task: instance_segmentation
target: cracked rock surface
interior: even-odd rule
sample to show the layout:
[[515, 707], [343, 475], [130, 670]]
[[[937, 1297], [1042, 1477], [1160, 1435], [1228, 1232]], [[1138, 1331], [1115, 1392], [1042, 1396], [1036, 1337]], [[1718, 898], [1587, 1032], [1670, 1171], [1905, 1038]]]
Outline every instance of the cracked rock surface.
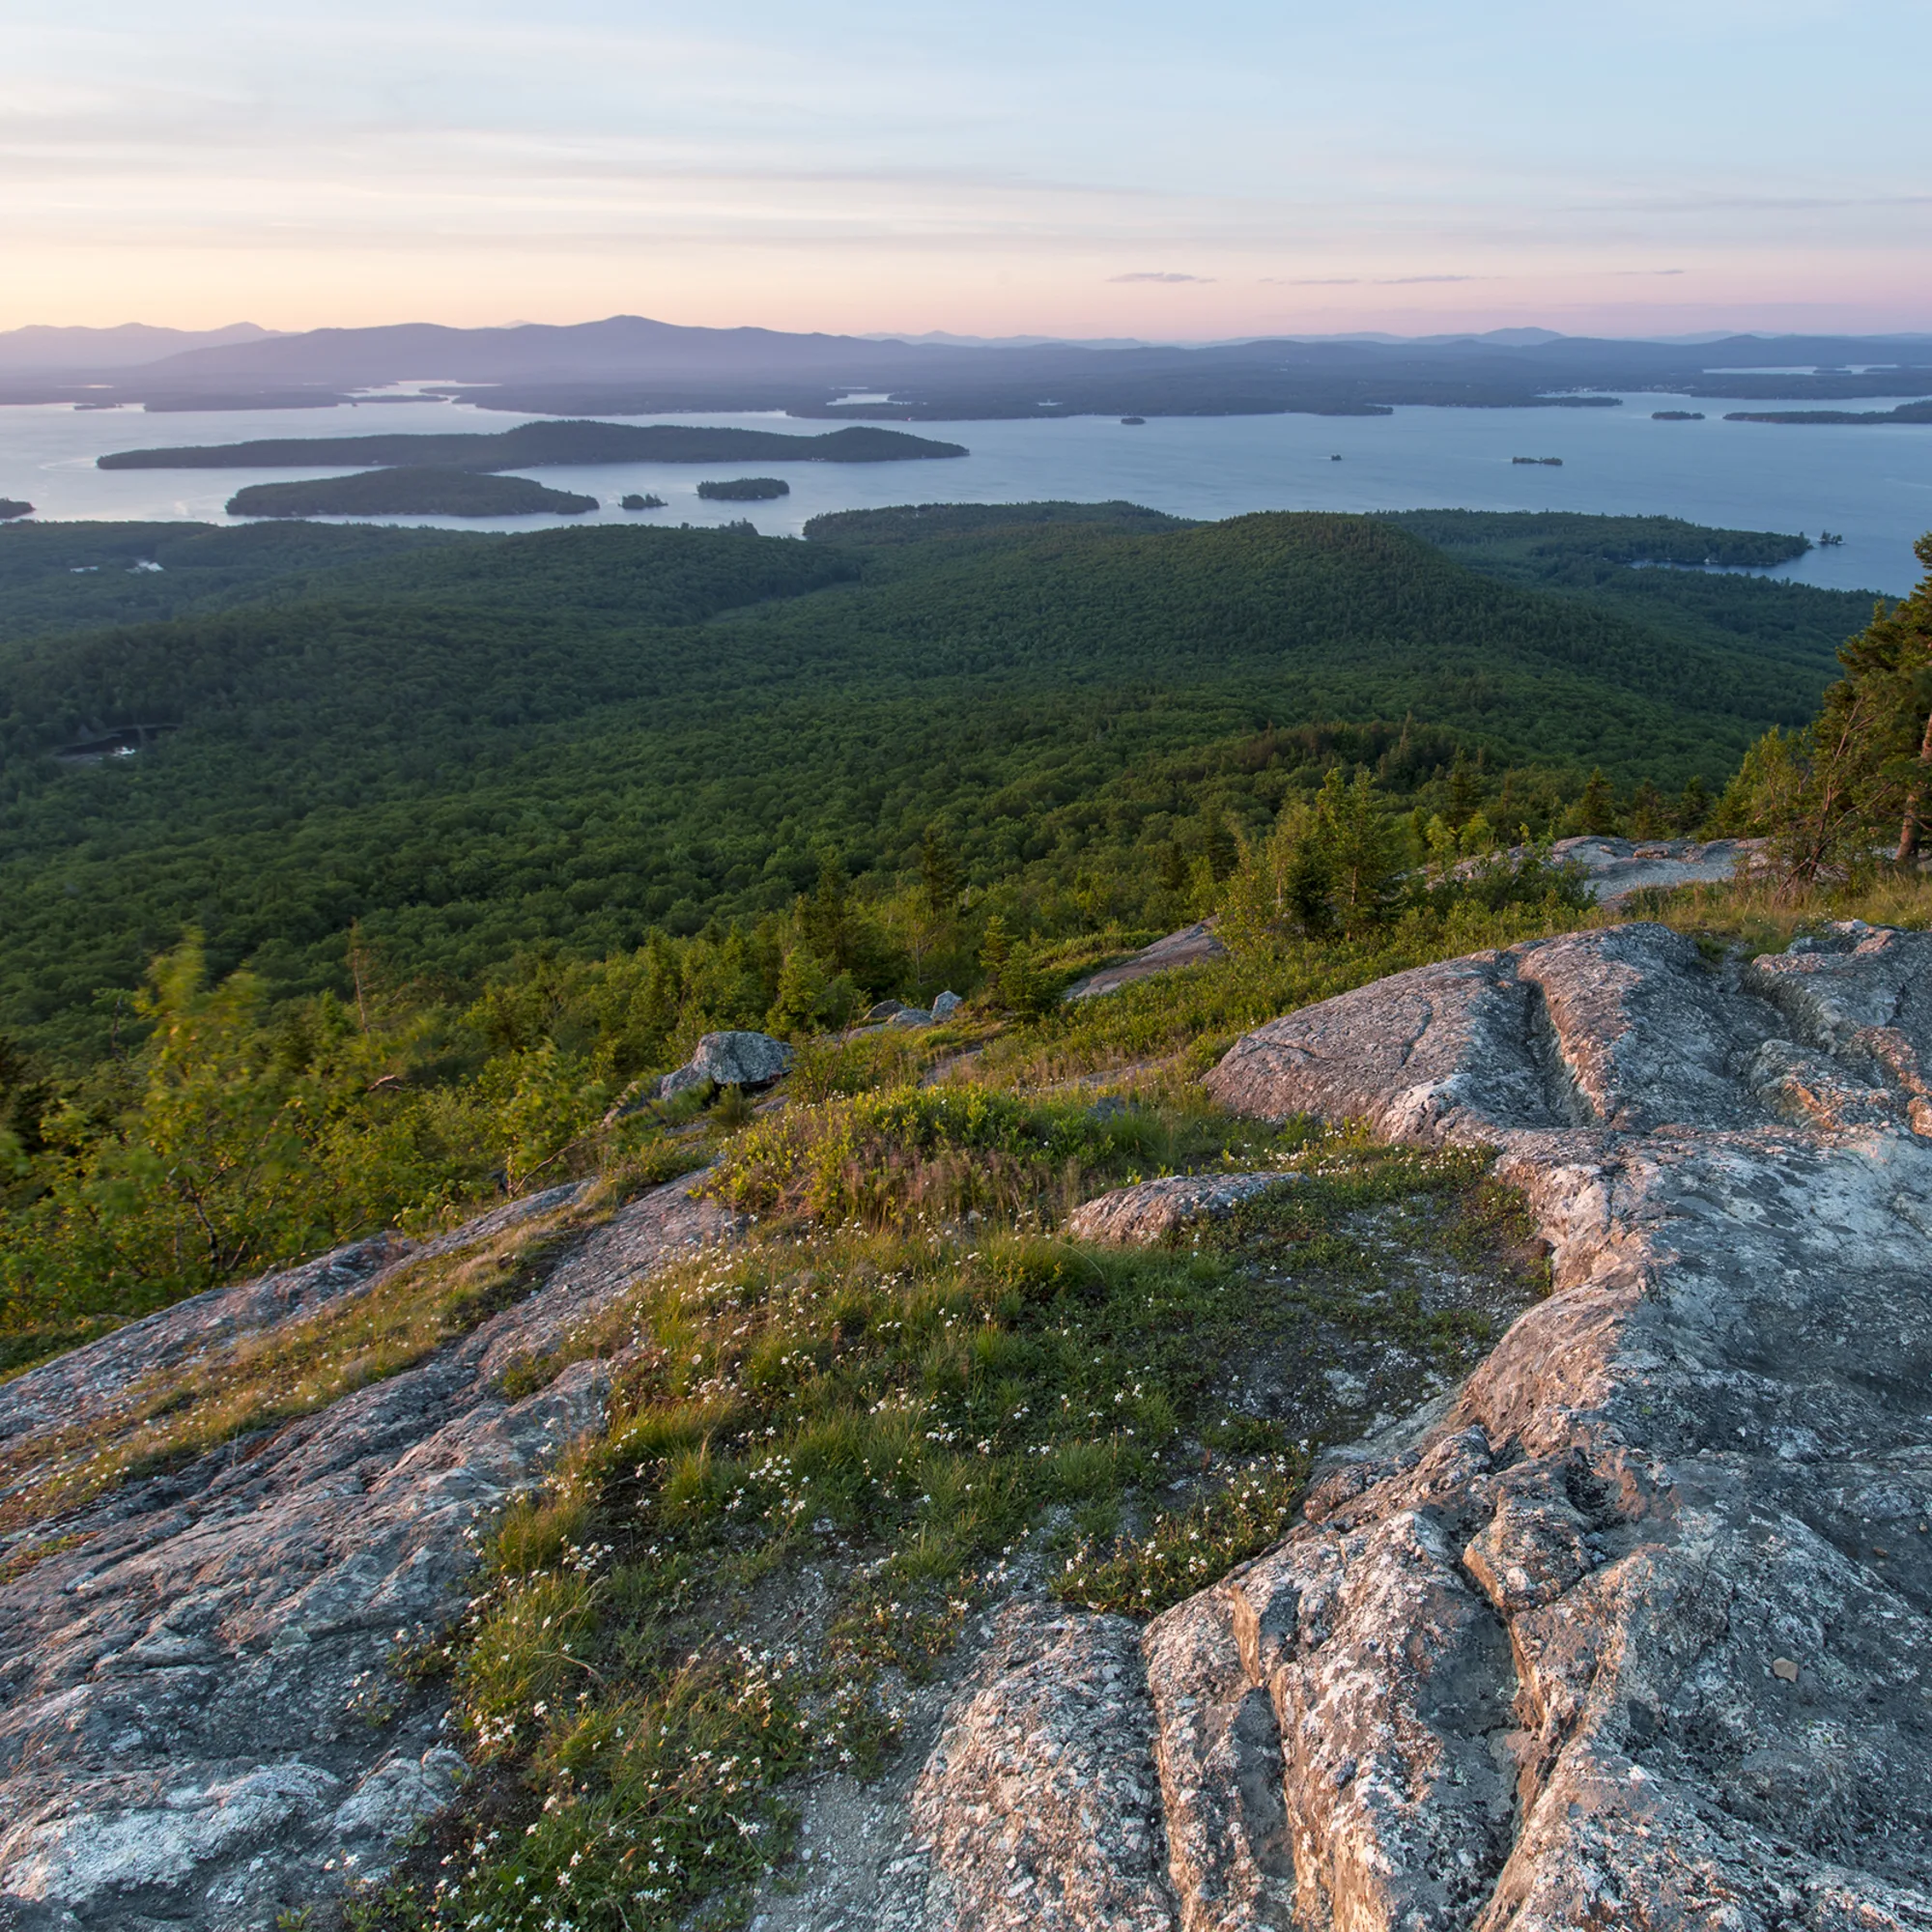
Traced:
[[[1115, 1705], [1079, 1727], [1088, 1757], [1068, 1753], [1069, 1700], [1098, 1657], [1125, 1660], [1116, 1619], [1061, 1613], [1024, 1644], [990, 1651], [953, 1707], [926, 1771], [914, 1826], [923, 1913], [896, 1905], [882, 1926], [1332, 1928], [1345, 1932], [1545, 1932], [1580, 1927], [1836, 1932], [1932, 1927], [1932, 1151], [1921, 1066], [1932, 1065], [1932, 937], [1849, 925], [1747, 965], [1713, 964], [1669, 929], [1634, 923], [1411, 971], [1279, 1020], [1239, 1040], [1207, 1081], [1217, 1099], [1257, 1117], [1364, 1117], [1391, 1138], [1492, 1147], [1553, 1247], [1554, 1293], [1520, 1318], [1455, 1400], [1330, 1463], [1287, 1540], [1155, 1621], [1142, 1635], [1146, 1690], [1122, 1667]], [[1143, 1877], [1141, 1833], [1161, 1840], [1165, 1891]], [[1158, 1780], [1151, 1813], [1136, 1765]]]
[[[522, 1402], [499, 1392], [506, 1364], [551, 1348], [652, 1267], [732, 1230], [732, 1218], [686, 1195], [686, 1181], [645, 1195], [570, 1243], [531, 1294], [411, 1369], [172, 1472], [127, 1485], [36, 1532], [52, 1551], [0, 1587], [0, 1921], [23, 1929], [248, 1932], [392, 1862], [398, 1844], [453, 1795], [467, 1768], [443, 1739], [437, 1697], [397, 1690], [386, 1662], [398, 1634], [439, 1629], [460, 1611], [473, 1559], [466, 1531], [539, 1480], [558, 1447], [600, 1421], [611, 1363], [581, 1361]], [[569, 1206], [569, 1187], [497, 1212], [436, 1244], [369, 1240], [296, 1269], [188, 1300], [0, 1385], [0, 1442], [31, 1471], [37, 1442], [125, 1404], [133, 1383], [159, 1368], [218, 1363], [223, 1350], [338, 1298], [366, 1293], [430, 1249], [461, 1250], [519, 1220]], [[364, 1709], [369, 1684], [403, 1698], [399, 1709]]]

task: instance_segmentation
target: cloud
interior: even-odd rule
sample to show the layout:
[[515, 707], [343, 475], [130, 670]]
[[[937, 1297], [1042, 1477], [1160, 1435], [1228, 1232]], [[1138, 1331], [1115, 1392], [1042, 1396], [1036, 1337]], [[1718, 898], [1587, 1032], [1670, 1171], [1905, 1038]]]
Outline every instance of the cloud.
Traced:
[[1262, 283], [1268, 285], [1304, 287], [1373, 286], [1405, 286], [1439, 283], [1459, 283], [1499, 279], [1498, 277], [1463, 274], [1425, 274], [1397, 277], [1370, 278], [1366, 277], [1291, 278], [1262, 277]]
[[1210, 283], [1215, 279], [1185, 273], [1162, 271], [1136, 271], [1109, 277], [1111, 283], [1145, 283], [1167, 284]]

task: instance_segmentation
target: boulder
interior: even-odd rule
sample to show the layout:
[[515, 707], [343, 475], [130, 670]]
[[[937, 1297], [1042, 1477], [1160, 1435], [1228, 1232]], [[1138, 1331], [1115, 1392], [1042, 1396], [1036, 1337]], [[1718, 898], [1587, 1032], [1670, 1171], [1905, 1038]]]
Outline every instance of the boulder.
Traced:
[[727, 1031], [702, 1036], [690, 1062], [663, 1078], [658, 1097], [665, 1098], [704, 1082], [754, 1091], [769, 1087], [789, 1070], [793, 1058], [793, 1048], [763, 1033], [753, 1031]]
[[1122, 1187], [1081, 1205], [1067, 1218], [1064, 1231], [1073, 1238], [1122, 1244], [1147, 1245], [1165, 1239], [1201, 1221], [1225, 1218], [1246, 1202], [1297, 1181], [1295, 1174], [1257, 1173], [1165, 1177]]
[[931, 1009], [934, 1021], [943, 1022], [964, 1004], [960, 996], [951, 991], [943, 991], [935, 998]]

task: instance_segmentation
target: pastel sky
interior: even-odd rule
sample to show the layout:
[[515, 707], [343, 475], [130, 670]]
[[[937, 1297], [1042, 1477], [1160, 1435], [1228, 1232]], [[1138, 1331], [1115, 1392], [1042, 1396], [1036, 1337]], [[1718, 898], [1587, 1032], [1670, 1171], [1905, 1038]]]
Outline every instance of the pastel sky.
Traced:
[[7, 0], [0, 22], [0, 327], [35, 323], [312, 326], [422, 319], [468, 325], [636, 312], [676, 322], [807, 328], [1208, 338], [1252, 333], [1531, 325], [1634, 335], [1724, 327], [1932, 328], [1932, 152], [1922, 101], [1932, 62], [1932, 5], [1910, 0], [725, 0], [675, 7], [639, 0], [341, 0], [299, 9], [249, 0]]

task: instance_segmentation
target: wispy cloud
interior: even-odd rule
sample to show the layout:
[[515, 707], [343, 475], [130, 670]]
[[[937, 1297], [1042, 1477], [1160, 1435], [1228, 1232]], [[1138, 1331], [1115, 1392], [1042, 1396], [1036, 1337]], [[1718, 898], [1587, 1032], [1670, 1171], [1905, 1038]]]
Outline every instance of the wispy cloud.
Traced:
[[1146, 283], [1168, 284], [1211, 283], [1215, 278], [1186, 273], [1167, 271], [1135, 271], [1108, 277], [1110, 283]]
[[1362, 286], [1392, 287], [1442, 283], [1463, 283], [1498, 279], [1498, 277], [1468, 274], [1424, 274], [1393, 277], [1358, 277], [1291, 278], [1264, 277], [1260, 280], [1266, 285], [1297, 287], [1332, 287]]

